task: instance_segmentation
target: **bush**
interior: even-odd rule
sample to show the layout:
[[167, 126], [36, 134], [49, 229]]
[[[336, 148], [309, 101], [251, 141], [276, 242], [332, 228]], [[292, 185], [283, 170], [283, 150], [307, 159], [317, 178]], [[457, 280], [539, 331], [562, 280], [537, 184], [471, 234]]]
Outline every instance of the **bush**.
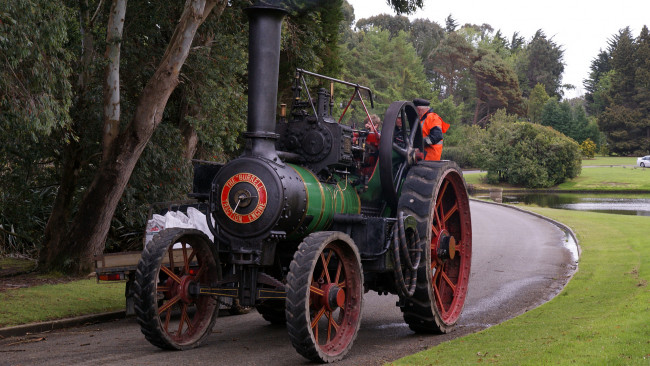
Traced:
[[557, 185], [568, 179], [576, 177], [581, 172], [581, 155], [579, 147], [576, 142], [551, 128], [526, 122], [513, 122], [511, 116], [506, 116], [504, 112], [498, 112], [494, 116], [481, 144], [477, 148], [481, 153], [480, 168], [488, 171], [488, 179], [489, 183], [506, 182], [513, 185], [531, 188], [545, 188]]
[[597, 146], [596, 145], [590, 138], [587, 138], [580, 146], [581, 151], [583, 156], [590, 159], [594, 158]]
[[473, 167], [471, 156], [461, 147], [453, 146], [448, 147], [444, 146], [441, 159], [444, 160], [451, 160], [455, 162], [462, 168], [469, 168]]

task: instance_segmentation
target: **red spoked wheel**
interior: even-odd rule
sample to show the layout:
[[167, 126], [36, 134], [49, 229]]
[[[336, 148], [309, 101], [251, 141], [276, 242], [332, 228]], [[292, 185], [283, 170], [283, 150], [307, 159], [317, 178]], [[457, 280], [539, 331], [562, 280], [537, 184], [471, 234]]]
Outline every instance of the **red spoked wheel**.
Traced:
[[426, 250], [426, 265], [418, 269], [418, 278], [416, 290], [412, 298], [407, 298], [402, 309], [405, 320], [414, 331], [422, 332], [445, 333], [453, 329], [461, 314], [466, 299], [471, 267], [472, 234], [469, 201], [461, 172], [454, 162], [447, 161], [439, 162], [423, 162], [412, 168], [405, 182], [400, 199], [400, 209], [406, 214], [414, 216], [418, 221], [418, 231], [422, 245]]
[[310, 235], [301, 243], [290, 266], [290, 270], [287, 280], [287, 295], [286, 310], [287, 326], [293, 346], [303, 356], [313, 361], [322, 362], [332, 362], [342, 359], [350, 349], [359, 329], [363, 294], [363, 277], [358, 250], [350, 237], [341, 232], [319, 232]]
[[218, 299], [212, 295], [201, 293], [201, 285], [208, 287], [211, 282], [220, 279], [221, 274], [214, 246], [207, 236], [198, 230], [173, 228], [162, 231], [145, 247], [137, 269], [135, 284], [136, 315], [142, 331], [148, 341], [154, 345], [164, 349], [172, 349], [179, 350], [197, 347], [209, 334], [213, 327], [218, 313]]

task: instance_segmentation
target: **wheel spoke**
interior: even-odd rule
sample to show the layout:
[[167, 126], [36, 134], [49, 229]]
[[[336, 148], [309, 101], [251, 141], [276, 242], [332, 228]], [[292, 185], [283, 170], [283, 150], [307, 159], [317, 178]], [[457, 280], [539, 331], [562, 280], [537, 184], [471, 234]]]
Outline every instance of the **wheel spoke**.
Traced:
[[443, 200], [442, 199], [445, 195], [446, 190], [449, 185], [449, 180], [445, 180], [445, 181], [438, 195], [438, 200], [436, 203], [436, 207], [442, 206], [441, 205]]
[[444, 305], [443, 306], [441, 295], [437, 286], [434, 285], [434, 289], [436, 301], [441, 312], [443, 315], [446, 311]]
[[163, 272], [168, 275], [171, 279], [179, 284], [181, 283], [181, 280], [171, 269], [167, 267], [161, 266], [160, 269]]
[[[311, 328], [313, 328], [317, 327], [319, 321], [325, 312], [326, 310], [327, 309], [323, 306], [312, 320], [311, 324]], [[316, 330], [313, 334], [317, 334]]]
[[173, 247], [173, 246], [169, 248], [168, 252], [169, 262], [170, 268], [175, 268], [174, 262]]
[[339, 261], [336, 272], [334, 283], [338, 283], [339, 281], [342, 269], [343, 266], [341, 262]]
[[442, 271], [441, 276], [443, 280], [447, 283], [452, 290], [453, 293], [457, 292], [456, 291], [456, 286], [447, 275], [444, 271]]
[[326, 276], [327, 282], [328, 283], [332, 282], [329, 278], [328, 265], [332, 255], [332, 252], [330, 251], [327, 259], [325, 259], [324, 252], [324, 251], [320, 253], [320, 259], [322, 263], [323, 268], [321, 273], [319, 277], [319, 281], [324, 280]]
[[189, 265], [187, 251], [186, 243], [184, 242], [180, 245], [182, 246], [183, 262], [183, 268], [184, 274], [189, 274]]
[[331, 335], [331, 331], [333, 327], [335, 332], [333, 333], [338, 334], [339, 325], [336, 322], [331, 311], [329, 311], [325, 314], [328, 319], [327, 340], [328, 343], [332, 339]]
[[182, 334], [183, 326], [187, 317], [187, 304], [183, 304], [182, 306], [181, 315], [179, 322], [177, 334], [179, 336]]
[[167, 333], [168, 331], [169, 325], [171, 318], [171, 308], [166, 311], [164, 326], [164, 329]]
[[450, 217], [458, 210], [458, 204], [457, 202], [449, 209], [444, 218], [444, 222], [448, 222]]
[[162, 314], [165, 311], [169, 309], [176, 303], [181, 300], [181, 299], [180, 295], [176, 295], [171, 299], [160, 307], [158, 311], [158, 314]]
[[310, 288], [310, 292], [316, 295], [320, 296], [324, 296], [325, 294], [325, 292], [319, 288], [314, 285], [311, 285]]

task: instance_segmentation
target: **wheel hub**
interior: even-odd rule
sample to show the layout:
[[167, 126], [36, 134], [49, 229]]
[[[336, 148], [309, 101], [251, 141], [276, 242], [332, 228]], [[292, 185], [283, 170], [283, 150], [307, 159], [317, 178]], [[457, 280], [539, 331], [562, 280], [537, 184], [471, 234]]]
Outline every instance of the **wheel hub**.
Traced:
[[437, 250], [437, 257], [444, 261], [450, 259], [454, 259], [455, 254], [456, 250], [456, 241], [454, 237], [450, 235], [447, 230], [443, 230], [440, 234], [438, 239]]
[[165, 296], [168, 300], [178, 295], [184, 303], [188, 304], [194, 302], [194, 297], [192, 293], [193, 287], [195, 287], [194, 276], [185, 275], [181, 278], [181, 282], [179, 284], [170, 278], [166, 280], [166, 285], [169, 286], [169, 291]]
[[325, 294], [321, 298], [321, 305], [325, 307], [329, 311], [333, 311], [339, 308], [344, 306], [345, 302], [346, 295], [344, 290], [339, 287], [335, 284], [331, 283], [326, 285], [321, 288]]

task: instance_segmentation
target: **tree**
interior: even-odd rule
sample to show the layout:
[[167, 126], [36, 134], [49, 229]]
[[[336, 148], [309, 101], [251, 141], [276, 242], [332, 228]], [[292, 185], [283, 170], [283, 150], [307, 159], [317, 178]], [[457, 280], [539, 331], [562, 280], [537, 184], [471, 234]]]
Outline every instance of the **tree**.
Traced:
[[531, 122], [536, 123], [541, 123], [542, 112], [545, 105], [550, 98], [542, 84], [538, 83], [533, 89], [529, 96], [528, 105], [528, 117]]
[[572, 130], [572, 126], [573, 124], [571, 106], [566, 102], [560, 102], [555, 98], [550, 98], [546, 103], [542, 109], [541, 122], [542, 125], [549, 126], [555, 129], [555, 130], [568, 136]]
[[[15, 253], [32, 254], [38, 241], [31, 233], [42, 231], [43, 219], [47, 214], [56, 191], [54, 183], [59, 151], [48, 135], [60, 129], [66, 130], [71, 120], [68, 110], [73, 102], [73, 86], [69, 79], [73, 69], [69, 63], [74, 54], [64, 46], [71, 41], [66, 31], [66, 24], [71, 14], [68, 8], [60, 3], [43, 0], [0, 1], [0, 140], [0, 243], [11, 243]], [[70, 134], [66, 133], [58, 136], [57, 140], [71, 140]], [[49, 31], [35, 31], [33, 24], [38, 24], [40, 28]]]
[[[422, 64], [413, 47], [408, 40], [408, 35], [400, 31], [397, 36], [390, 38], [390, 31], [372, 28], [367, 31], [361, 32], [362, 41], [352, 48], [343, 47], [342, 57], [345, 67], [343, 71], [343, 79], [368, 87], [374, 92], [375, 104], [375, 110], [379, 114], [383, 114], [390, 103], [397, 100], [411, 100], [417, 97], [427, 97], [431, 92], [426, 81]], [[359, 122], [364, 119], [364, 113], [358, 103], [353, 103], [352, 117]], [[346, 91], [337, 95], [337, 99], [346, 101], [350, 94]]]
[[397, 35], [401, 31], [408, 33], [410, 31], [411, 23], [406, 16], [396, 15], [394, 16], [386, 14], [380, 14], [372, 17], [360, 19], [356, 24], [357, 29], [366, 31], [374, 27], [389, 31], [391, 38]]
[[456, 87], [462, 78], [469, 70], [475, 50], [462, 34], [455, 32], [447, 33], [447, 36], [428, 57], [428, 62], [432, 65], [432, 69], [441, 76], [444, 81], [443, 95], [445, 98], [455, 94]]
[[422, 8], [423, 4], [423, 0], [386, 0], [386, 3], [392, 7], [398, 15], [401, 14], [410, 14], [416, 11], [417, 9]]
[[449, 33], [455, 32], [458, 27], [458, 25], [457, 21], [453, 18], [451, 14], [449, 14], [447, 18], [445, 20], [445, 30], [448, 34]]
[[39, 260], [39, 267], [44, 270], [59, 269], [69, 273], [85, 273], [90, 272], [93, 254], [102, 252], [112, 217], [133, 170], [147, 143], [160, 123], [169, 97], [178, 84], [180, 70], [188, 55], [197, 30], [216, 5], [218, 16], [226, 6], [226, 1], [208, 0], [192, 0], [187, 2], [168, 45], [167, 49], [153, 75], [147, 82], [137, 103], [130, 122], [115, 138], [78, 207], [78, 210], [69, 229], [63, 232], [57, 224], [65, 220], [63, 208], [55, 206], [47, 226], [44, 243]]
[[584, 80], [583, 84], [585, 88], [585, 99], [587, 103], [586, 107], [588, 112], [593, 115], [596, 115], [604, 110], [605, 106], [599, 103], [597, 100], [599, 98], [598, 93], [602, 92], [602, 84], [601, 80], [609, 73], [611, 69], [609, 52], [601, 50], [595, 59], [593, 59], [590, 66], [590, 73], [588, 79]]
[[635, 91], [635, 72], [636, 68], [635, 55], [635, 50], [636, 46], [629, 27], [626, 27], [619, 32], [615, 46], [612, 51], [612, 67], [616, 72], [612, 80], [612, 85], [610, 91], [614, 103], [631, 108], [635, 108], [636, 104], [634, 100]]
[[609, 150], [614, 153], [625, 156], [636, 154], [645, 154], [648, 150], [645, 125], [641, 112], [637, 109], [630, 108], [623, 105], [615, 104], [604, 111], [598, 118], [598, 124], [601, 130], [607, 136], [608, 146]]
[[600, 128], [607, 137], [609, 150], [614, 153], [622, 155], [644, 154], [650, 151], [650, 93], [647, 88], [650, 84], [650, 64], [647, 59], [650, 55], [650, 38], [647, 27], [643, 28], [638, 38], [633, 38], [630, 29], [627, 27], [622, 29], [608, 41], [609, 47], [608, 52], [610, 56], [608, 60], [611, 70], [601, 76], [592, 95], [592, 110], [603, 111], [598, 114], [598, 124]]
[[635, 54], [635, 61], [636, 65], [635, 76], [635, 94], [634, 99], [643, 117], [642, 128], [645, 127], [645, 136], [646, 142], [645, 153], [650, 152], [650, 32], [645, 25], [636, 41], [637, 46]]
[[496, 53], [492, 51], [482, 52], [478, 60], [472, 65], [471, 69], [475, 79], [476, 84], [477, 98], [474, 117], [474, 124], [480, 124], [485, 125], [492, 114], [499, 109], [504, 109], [511, 114], [523, 114], [523, 102], [516, 74]]
[[525, 80], [520, 80], [524, 96], [528, 97], [532, 89], [539, 83], [545, 86], [546, 91], [549, 96], [557, 96], [558, 98], [562, 96], [562, 74], [564, 70], [563, 56], [564, 52], [552, 39], [548, 39], [540, 28], [536, 33], [531, 41], [526, 48], [526, 56], [523, 67]]

